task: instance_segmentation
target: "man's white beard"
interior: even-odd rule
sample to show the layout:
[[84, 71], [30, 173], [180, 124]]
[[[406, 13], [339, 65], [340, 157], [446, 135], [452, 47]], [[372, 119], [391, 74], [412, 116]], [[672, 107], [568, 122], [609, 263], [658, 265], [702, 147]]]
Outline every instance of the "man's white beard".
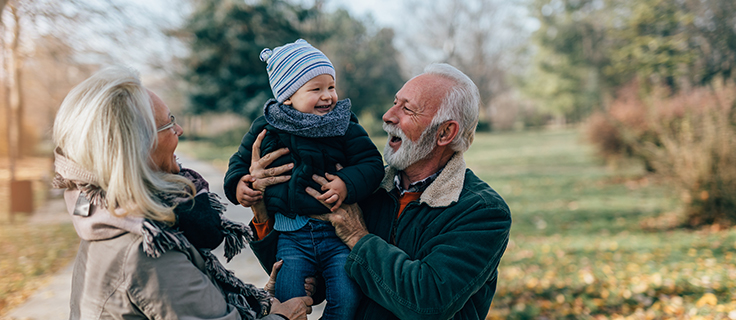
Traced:
[[[434, 139], [436, 135], [438, 127], [432, 126], [427, 127], [416, 143], [407, 138], [401, 129], [397, 126], [384, 123], [383, 128], [389, 135], [384, 150], [384, 159], [388, 165], [399, 170], [404, 170], [409, 166], [427, 157], [434, 149]], [[395, 152], [389, 144], [393, 135], [401, 138], [401, 145]]]

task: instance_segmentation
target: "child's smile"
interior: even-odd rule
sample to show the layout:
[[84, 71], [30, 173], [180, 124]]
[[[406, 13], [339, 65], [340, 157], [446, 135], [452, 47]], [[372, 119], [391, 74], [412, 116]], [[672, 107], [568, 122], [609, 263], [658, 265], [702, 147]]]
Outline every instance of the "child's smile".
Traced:
[[337, 101], [337, 95], [335, 87], [335, 82], [331, 75], [327, 74], [322, 74], [313, 78], [301, 87], [288, 99], [284, 103], [303, 113], [309, 113], [319, 115], [324, 115], [332, 111]]

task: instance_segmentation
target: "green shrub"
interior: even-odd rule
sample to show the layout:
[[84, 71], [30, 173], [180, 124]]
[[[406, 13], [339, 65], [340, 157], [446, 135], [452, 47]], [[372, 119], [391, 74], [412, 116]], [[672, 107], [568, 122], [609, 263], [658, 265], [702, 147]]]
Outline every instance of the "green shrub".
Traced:
[[[239, 146], [243, 137], [248, 131], [249, 127], [238, 126], [218, 134], [203, 138], [203, 140], [207, 141], [218, 147], [227, 147], [234, 146], [236, 149], [238, 145]], [[234, 148], [233, 152], [236, 150]]]

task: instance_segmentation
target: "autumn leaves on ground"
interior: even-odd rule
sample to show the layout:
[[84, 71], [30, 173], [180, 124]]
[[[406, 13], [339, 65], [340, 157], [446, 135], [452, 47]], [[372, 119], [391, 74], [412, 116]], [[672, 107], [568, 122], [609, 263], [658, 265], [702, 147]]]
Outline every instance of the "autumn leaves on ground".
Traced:
[[[500, 193], [511, 206], [513, 221], [510, 244], [499, 269], [499, 286], [488, 319], [736, 319], [736, 298], [730, 292], [736, 285], [736, 231], [705, 228], [694, 230], [653, 228], [657, 221], [677, 217], [683, 205], [679, 195], [668, 183], [646, 173], [641, 164], [624, 162], [613, 168], [595, 159], [592, 148], [582, 141], [579, 130], [479, 134], [466, 156], [468, 166]], [[70, 261], [76, 248], [76, 235], [68, 223], [35, 226], [26, 219], [9, 226], [4, 205], [0, 230], [0, 316], [40, 284], [44, 274], [55, 271]], [[180, 145], [180, 151], [213, 162], [221, 168], [224, 160], [235, 150], [234, 146], [217, 147], [187, 140]], [[0, 195], [7, 199], [7, 189], [0, 189]], [[374, 141], [382, 147], [384, 139], [379, 137]]]
[[[10, 207], [8, 183], [9, 179], [8, 163], [7, 159], [0, 159], [0, 319], [8, 311], [21, 303], [38, 288], [46, 283], [47, 279], [56, 272], [67, 265], [72, 260], [77, 249], [78, 239], [70, 221], [44, 221], [42, 217], [35, 219], [24, 213], [15, 215], [12, 224], [8, 211]], [[16, 179], [33, 181], [34, 197], [34, 207], [38, 208], [45, 203], [48, 194], [52, 163], [49, 158], [27, 157], [17, 162]], [[65, 210], [62, 206], [59, 210]]]
[[736, 297], [730, 293], [736, 284], [736, 231], [715, 228], [659, 230], [651, 227], [652, 222], [681, 214], [682, 200], [669, 183], [646, 174], [641, 163], [619, 163], [618, 169], [605, 166], [594, 159], [592, 150], [575, 130], [558, 132], [535, 132], [483, 135], [478, 138], [466, 157], [468, 165], [503, 195], [511, 207], [513, 220], [510, 243], [499, 270], [499, 285], [489, 318], [498, 319], [736, 319]]

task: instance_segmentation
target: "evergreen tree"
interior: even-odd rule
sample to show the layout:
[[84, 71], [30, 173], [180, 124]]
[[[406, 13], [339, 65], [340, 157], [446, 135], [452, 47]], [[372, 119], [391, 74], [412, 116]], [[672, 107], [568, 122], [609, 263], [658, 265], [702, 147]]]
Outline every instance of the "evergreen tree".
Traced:
[[341, 99], [350, 98], [353, 103], [352, 111], [357, 114], [379, 118], [391, 105], [395, 94], [403, 84], [403, 77], [401, 76], [397, 50], [393, 47], [394, 31], [385, 27], [371, 35], [364, 22], [354, 19], [345, 10], [339, 10], [328, 17], [328, 27], [331, 31], [329, 37], [321, 46], [332, 61], [336, 69], [337, 83]]
[[272, 96], [265, 67], [267, 65], [258, 58], [262, 48], [273, 48], [288, 42], [292, 42], [300, 37], [295, 23], [304, 17], [305, 10], [282, 1], [274, 0], [264, 1], [251, 5], [235, 0], [201, 1], [184, 28], [191, 35], [190, 44], [190, 55], [186, 61], [187, 70], [183, 76], [189, 85], [190, 110], [195, 113], [210, 112], [233, 112], [242, 114], [252, 119], [260, 114], [263, 103]]
[[266, 0], [253, 4], [232, 0], [201, 1], [183, 30], [190, 36], [190, 55], [186, 61], [187, 70], [183, 76], [189, 85], [190, 111], [194, 113], [213, 112], [234, 112], [253, 119], [262, 114], [263, 103], [273, 96], [268, 81], [265, 62], [260, 62], [259, 53], [264, 48], [272, 48], [303, 38], [321, 50], [330, 58], [336, 70], [338, 92], [341, 99], [351, 98], [354, 112], [359, 115], [365, 112], [374, 117], [390, 107], [394, 94], [403, 83], [397, 57], [398, 53], [393, 46], [393, 30], [381, 29], [371, 34], [365, 22], [355, 19], [343, 10], [328, 14], [322, 11], [319, 1], [309, 9], [283, 1]]
[[594, 109], [604, 109], [613, 98], [616, 90], [636, 77], [644, 90], [653, 86], [667, 86], [673, 94], [684, 87], [706, 85], [715, 79], [727, 80], [734, 77], [732, 70], [736, 59], [736, 3], [732, 0], [685, 0], [681, 1], [655, 0], [535, 0], [531, 11], [541, 24], [533, 36], [536, 53], [536, 65], [525, 82], [525, 91], [539, 100], [541, 106], [558, 115], [580, 120]]

